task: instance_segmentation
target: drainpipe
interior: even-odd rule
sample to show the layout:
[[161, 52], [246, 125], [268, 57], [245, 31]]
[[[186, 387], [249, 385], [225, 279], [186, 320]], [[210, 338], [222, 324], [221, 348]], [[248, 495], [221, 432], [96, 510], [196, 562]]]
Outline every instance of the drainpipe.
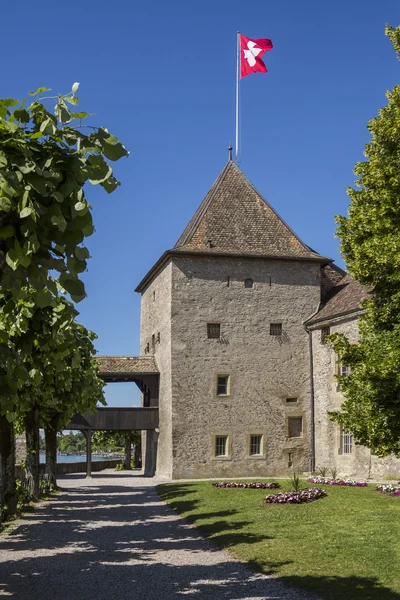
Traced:
[[309, 320], [315, 316], [319, 312], [321, 305], [319, 301], [317, 309], [307, 320], [303, 322], [304, 328], [308, 335], [309, 343], [309, 360], [310, 380], [311, 420], [310, 434], [311, 440], [310, 472], [315, 472], [315, 406], [314, 381], [313, 358], [312, 332], [308, 328], [306, 324]]

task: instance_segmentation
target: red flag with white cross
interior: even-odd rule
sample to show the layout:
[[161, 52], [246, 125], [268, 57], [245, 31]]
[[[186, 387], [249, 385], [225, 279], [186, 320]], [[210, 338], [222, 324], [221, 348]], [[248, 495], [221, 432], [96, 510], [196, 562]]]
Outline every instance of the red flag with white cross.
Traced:
[[268, 72], [265, 64], [261, 59], [261, 58], [265, 52], [272, 50], [273, 46], [271, 39], [251, 39], [239, 34], [240, 40], [240, 77], [242, 78], [250, 74], [258, 72]]

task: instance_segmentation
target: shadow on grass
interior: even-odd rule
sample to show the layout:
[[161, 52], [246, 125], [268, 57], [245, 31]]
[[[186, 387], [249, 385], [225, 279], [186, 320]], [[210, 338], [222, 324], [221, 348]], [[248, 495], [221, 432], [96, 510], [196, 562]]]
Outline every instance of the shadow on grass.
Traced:
[[[277, 579], [287, 586], [299, 589], [307, 589], [327, 600], [336, 600], [340, 599], [351, 600], [400, 600], [400, 594], [382, 585], [377, 578], [347, 577], [340, 577], [334, 576], [330, 577], [316, 576], [291, 576]], [[252, 565], [254, 569], [260, 570], [260, 565]], [[393, 565], [393, 570], [399, 566]]]

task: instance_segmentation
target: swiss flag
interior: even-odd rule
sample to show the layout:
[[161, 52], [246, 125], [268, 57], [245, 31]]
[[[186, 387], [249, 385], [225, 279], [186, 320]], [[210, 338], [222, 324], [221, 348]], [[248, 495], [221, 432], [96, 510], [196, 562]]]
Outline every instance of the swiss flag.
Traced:
[[266, 66], [261, 59], [262, 55], [273, 48], [273, 45], [270, 39], [250, 39], [240, 34], [240, 76], [242, 78], [249, 74], [257, 72], [267, 72]]

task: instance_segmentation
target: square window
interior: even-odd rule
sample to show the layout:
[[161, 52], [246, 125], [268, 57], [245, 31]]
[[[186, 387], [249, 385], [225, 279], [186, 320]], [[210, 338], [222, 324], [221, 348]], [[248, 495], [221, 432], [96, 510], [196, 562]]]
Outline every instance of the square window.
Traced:
[[326, 338], [330, 335], [330, 327], [323, 327], [321, 330], [321, 340], [320, 338], [321, 344], [326, 344], [327, 342]]
[[303, 432], [302, 429], [302, 417], [288, 417], [288, 437], [291, 438], [297, 438], [302, 437]]
[[244, 284], [246, 288], [253, 288], [253, 280], [251, 278], [247, 278], [247, 280], [246, 278]]
[[282, 334], [282, 323], [270, 323], [270, 335], [275, 336], [281, 336]]
[[258, 435], [250, 435], [250, 456], [258, 456], [262, 455], [262, 435], [256, 434]]
[[220, 324], [218, 323], [208, 323], [207, 326], [207, 335], [208, 339], [220, 339]]
[[286, 398], [286, 403], [297, 403], [298, 400], [297, 397], [293, 397], [289, 398]]
[[229, 454], [227, 453], [228, 447], [228, 436], [216, 436], [215, 439], [215, 456], [218, 457], [226, 456]]
[[217, 378], [217, 396], [228, 396], [230, 393], [230, 379], [229, 375], [218, 375]]

